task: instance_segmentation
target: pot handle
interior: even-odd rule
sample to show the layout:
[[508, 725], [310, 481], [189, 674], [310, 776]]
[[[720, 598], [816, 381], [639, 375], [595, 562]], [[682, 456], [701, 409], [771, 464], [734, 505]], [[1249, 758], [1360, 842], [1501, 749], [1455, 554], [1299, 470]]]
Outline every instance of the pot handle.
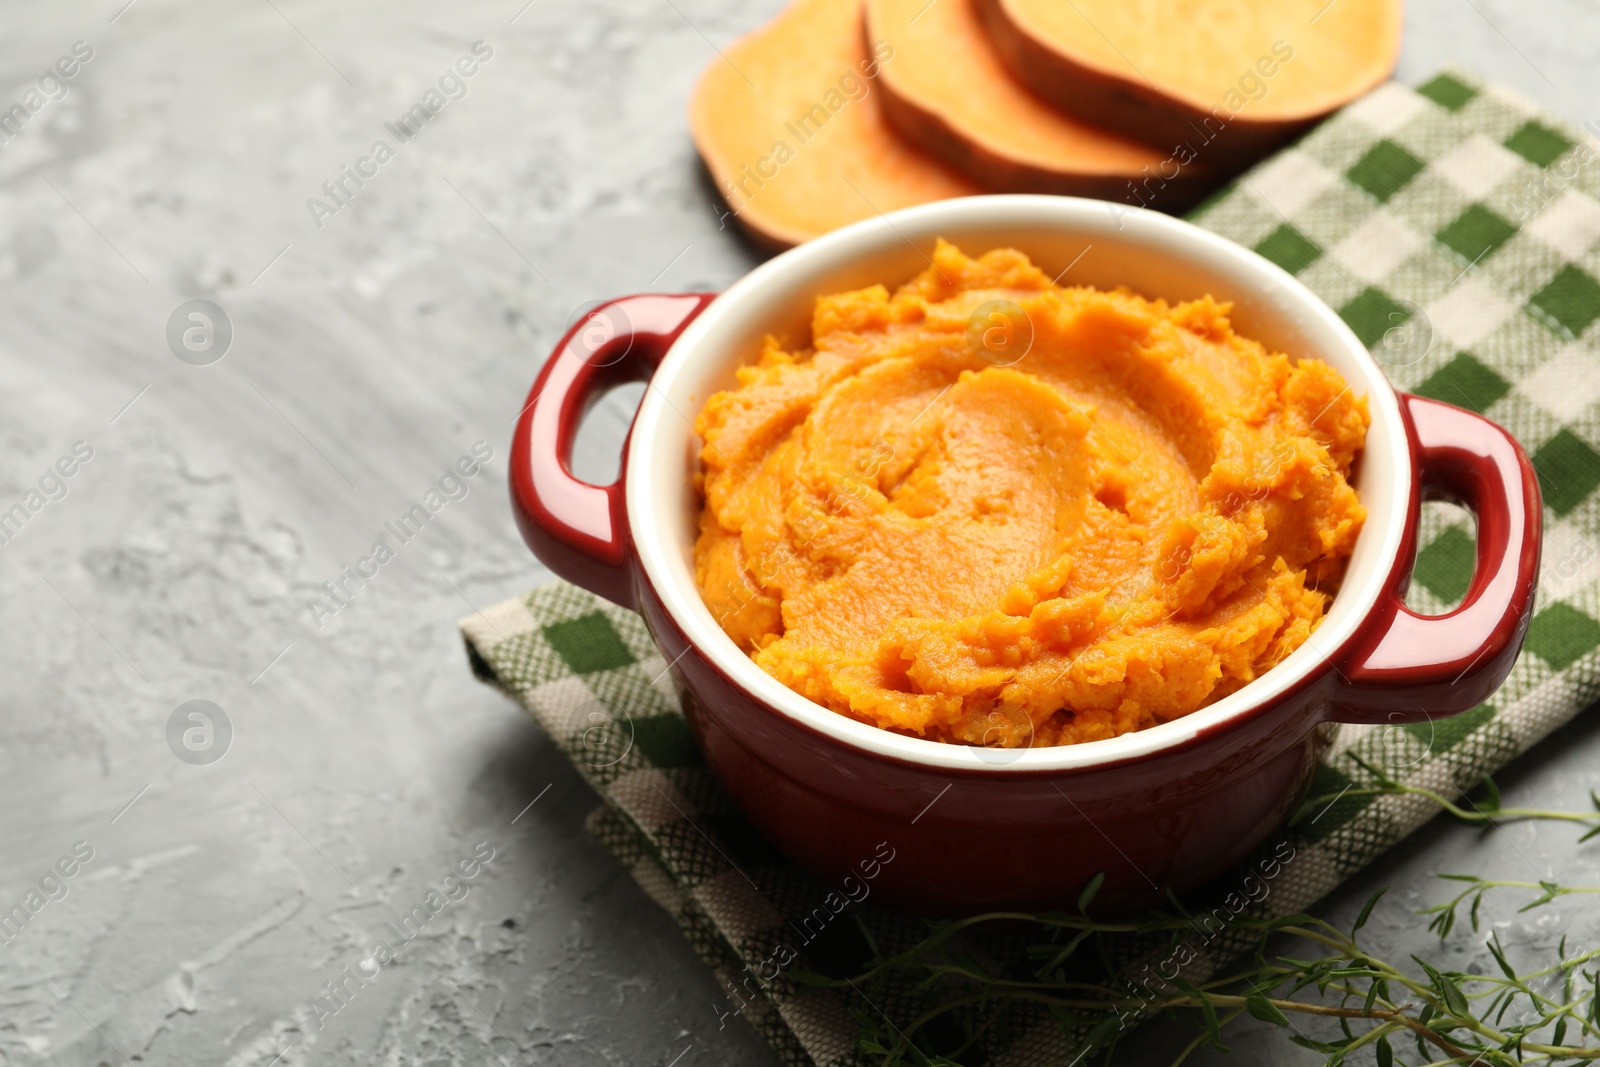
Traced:
[[[1425, 721], [1466, 711], [1482, 703], [1507, 677], [1520, 650], [1531, 617], [1539, 562], [1542, 512], [1539, 486], [1530, 462], [1520, 445], [1503, 429], [1479, 415], [1426, 398], [1401, 393], [1400, 400], [1411, 430], [1417, 508], [1422, 498], [1451, 500], [1474, 511], [1477, 521], [1476, 565], [1461, 606], [1439, 617], [1419, 616], [1403, 604], [1411, 567], [1403, 568], [1400, 580], [1382, 595], [1369, 625], [1347, 649], [1339, 666], [1331, 718], [1346, 723], [1396, 724]], [[1414, 557], [1417, 512], [1412, 513], [1405, 554]]]
[[626, 437], [622, 444], [622, 473], [608, 485], [594, 485], [577, 479], [570, 470], [571, 451], [581, 419], [592, 402], [612, 387], [632, 381], [647, 381], [681, 332], [714, 298], [714, 294], [643, 294], [616, 299], [595, 307], [568, 331], [542, 366], [516, 423], [510, 454], [510, 489], [517, 525], [533, 553], [558, 576], [629, 609], [635, 606], [629, 562], [631, 547], [623, 488], [628, 448]]

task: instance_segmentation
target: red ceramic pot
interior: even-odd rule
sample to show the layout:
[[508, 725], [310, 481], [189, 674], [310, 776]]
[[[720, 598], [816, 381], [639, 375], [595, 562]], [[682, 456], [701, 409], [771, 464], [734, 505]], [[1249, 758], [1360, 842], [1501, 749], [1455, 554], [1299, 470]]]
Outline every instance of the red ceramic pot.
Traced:
[[[1306, 788], [1329, 723], [1404, 724], [1453, 715], [1480, 704], [1504, 680], [1521, 646], [1533, 601], [1542, 521], [1538, 487], [1525, 454], [1509, 434], [1475, 414], [1393, 390], [1374, 358], [1335, 313], [1293, 277], [1254, 253], [1194, 226], [1153, 212], [1120, 212], [1103, 203], [1062, 197], [994, 196], [936, 202], [848, 227], [773, 258], [720, 295], [641, 295], [606, 304], [567, 335], [541, 370], [517, 427], [511, 455], [511, 488], [518, 523], [535, 554], [557, 574], [643, 615], [683, 694], [688, 719], [708, 762], [753, 822], [792, 858], [826, 880], [839, 881], [888, 843], [894, 855], [873, 884], [874, 897], [928, 914], [1062, 906], [1098, 871], [1106, 874], [1100, 901], [1125, 909], [1203, 884], [1248, 855], [1282, 823]], [[1355, 484], [1369, 515], [1340, 590], [1311, 640], [1260, 679], [1187, 717], [1115, 739], [1053, 748], [1001, 750], [950, 745], [880, 731], [809, 702], [758, 669], [721, 630], [697, 592], [692, 562], [699, 502], [691, 482], [700, 445], [691, 423], [710, 393], [732, 385], [734, 368], [755, 358], [763, 334], [806, 339], [815, 296], [880, 282], [893, 286], [926, 267], [928, 249], [940, 235], [975, 253], [1004, 245], [1019, 248], [1050, 274], [1070, 268], [1069, 281], [1178, 300], [1210, 294], [1233, 302], [1235, 327], [1274, 350], [1326, 360], [1369, 400], [1372, 422]], [[1476, 513], [1477, 567], [1462, 605], [1443, 617], [1420, 617], [1402, 604], [1414, 557], [1420, 503], [1426, 496], [1457, 500]], [[623, 474], [613, 485], [586, 485], [569, 471], [571, 444], [585, 406], [608, 386], [627, 379], [650, 382], [623, 448]]]

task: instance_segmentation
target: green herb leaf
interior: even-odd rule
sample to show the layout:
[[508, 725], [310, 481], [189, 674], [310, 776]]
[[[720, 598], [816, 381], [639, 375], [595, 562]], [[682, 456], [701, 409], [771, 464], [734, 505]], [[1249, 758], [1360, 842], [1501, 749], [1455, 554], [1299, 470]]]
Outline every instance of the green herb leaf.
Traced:
[[1374, 893], [1366, 902], [1354, 923], [1351, 930], [1352, 936], [1363, 928], [1366, 924], [1375, 906], [1387, 891], [1389, 887], [1386, 886]]
[[1102, 871], [1096, 873], [1078, 895], [1077, 902], [1078, 912], [1086, 914], [1089, 906], [1103, 885], [1106, 875]]
[[1443, 990], [1448, 1007], [1459, 1016], [1470, 1016], [1470, 1004], [1454, 978], [1447, 975], [1441, 975]]
[[1267, 998], [1260, 996], [1248, 996], [1246, 1000], [1246, 1006], [1250, 1015], [1259, 1020], [1285, 1027], [1289, 1026], [1289, 1021], [1285, 1014]]
[[1388, 985], [1386, 979], [1375, 979], [1369, 983], [1369, 988], [1363, 1006], [1363, 1015], [1370, 1016], [1377, 998], [1381, 995], [1387, 998]]
[[1122, 1026], [1121, 1018], [1117, 1016], [1109, 1016], [1093, 1027], [1085, 1037], [1085, 1043], [1090, 1050], [1102, 1047], [1108, 1040], [1113, 1038], [1120, 1033]]
[[1520, 981], [1518, 976], [1507, 960], [1498, 939], [1498, 934], [1496, 931], [1486, 943], [1491, 954], [1506, 977], [1514, 982]]
[[1211, 998], [1201, 995], [1199, 1005], [1203, 1015], [1205, 1032], [1209, 1043], [1219, 1051], [1225, 1053], [1229, 1051], [1228, 1047], [1222, 1041], [1221, 1025]]

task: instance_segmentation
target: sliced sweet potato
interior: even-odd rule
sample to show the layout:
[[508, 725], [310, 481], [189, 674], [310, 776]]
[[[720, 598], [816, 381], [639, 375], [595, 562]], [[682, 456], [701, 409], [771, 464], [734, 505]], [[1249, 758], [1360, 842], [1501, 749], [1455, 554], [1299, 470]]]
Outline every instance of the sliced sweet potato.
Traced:
[[866, 0], [863, 10], [867, 42], [887, 45], [893, 55], [881, 64], [878, 77], [881, 107], [893, 128], [974, 181], [997, 191], [1055, 193], [1134, 201], [1134, 183], [1156, 176], [1162, 190], [1153, 205], [1172, 210], [1190, 205], [1213, 184], [1204, 162], [1182, 165], [1167, 152], [1089, 124], [1044, 102], [1013, 76], [985, 34], [970, 0]]
[[716, 184], [737, 219], [757, 243], [772, 249], [783, 249], [845, 224], [907, 206], [981, 191], [965, 179], [900, 138], [887, 126], [879, 108], [878, 76], [883, 58], [868, 51], [862, 34], [860, 0], [798, 0], [770, 24], [734, 44], [709, 63], [694, 92], [689, 117], [695, 143]]
[[1398, 58], [1403, 0], [1236, 0], [1203, 4], [1185, 0], [976, 0], [985, 28], [1010, 69], [1044, 99], [1088, 121], [1116, 129], [1162, 149], [1184, 140], [1210, 159], [1238, 162], [1259, 156], [1386, 79]]

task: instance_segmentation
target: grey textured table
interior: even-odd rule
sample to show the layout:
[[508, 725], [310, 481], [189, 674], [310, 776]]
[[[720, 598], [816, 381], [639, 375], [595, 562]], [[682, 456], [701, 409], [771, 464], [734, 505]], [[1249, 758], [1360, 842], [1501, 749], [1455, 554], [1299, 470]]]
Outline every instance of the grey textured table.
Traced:
[[[684, 128], [690, 83], [719, 46], [771, 16], [777, 0], [480, 3], [115, 0], [71, 6], [41, 2], [5, 6], [0, 104], [7, 109], [80, 40], [93, 54], [0, 151], [0, 512], [38, 491], [48, 499], [0, 549], [3, 707], [0, 726], [0, 911], [40, 891], [44, 906], [0, 948], [0, 1064], [182, 1064], [769, 1064], [773, 1057], [743, 1024], [717, 1025], [718, 990], [676, 930], [581, 829], [595, 798], [537, 729], [467, 673], [453, 620], [542, 580], [511, 524], [503, 486], [510, 424], [539, 360], [580, 305], [640, 288], [721, 288], [757, 261], [719, 222]], [[1512, 84], [1575, 121], [1600, 97], [1600, 12], [1578, 0], [1426, 0], [1412, 3], [1400, 78], [1413, 83], [1450, 61]], [[1397, 953], [1430, 944], [1410, 909], [1437, 897], [1432, 872], [1466, 867], [1594, 881], [1594, 856], [1561, 827], [1517, 825], [1492, 834], [1439, 823], [1352, 884], [1326, 910], [1344, 918], [1375, 885], [1397, 886], [1373, 922]], [[1583, 806], [1600, 734], [1582, 723], [1525, 760], [1507, 783], [1517, 801]], [[311, 1002], [432, 891], [453, 899], [332, 1016]], [[482, 441], [494, 456], [475, 477], [445, 482], [446, 506], [358, 586], [342, 569], [362, 567], [374, 541]], [[200, 297], [224, 308], [234, 336], [221, 362], [191, 367], [169, 352], [168, 321], [179, 304]], [[493, 51], [432, 122], [379, 163], [369, 147], [480, 39]], [[190, 737], [206, 764], [176, 759], [168, 721], [192, 699], [223, 708], [233, 736]], [[598, 409], [579, 448], [582, 469], [603, 475], [636, 390]], [[1269, 1027], [1240, 1029], [1238, 1062], [1316, 1062]], [[1189, 1035], [1158, 1027], [1129, 1047], [1128, 1063], [1162, 1063]], [[1552, 922], [1506, 914], [1504, 937], [1549, 941]], [[322, 188], [358, 166], [371, 176], [333, 203]], [[444, 880], [464, 860], [473, 878]]]

